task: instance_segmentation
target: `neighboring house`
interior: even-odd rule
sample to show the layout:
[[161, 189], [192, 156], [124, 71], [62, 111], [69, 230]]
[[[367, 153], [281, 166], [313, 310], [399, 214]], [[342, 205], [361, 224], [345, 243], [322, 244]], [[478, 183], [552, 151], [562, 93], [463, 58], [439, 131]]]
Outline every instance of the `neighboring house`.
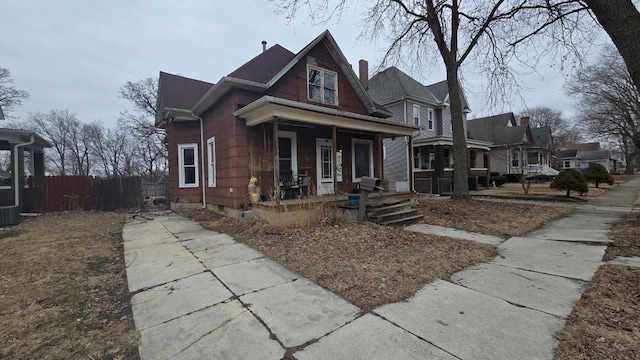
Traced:
[[469, 120], [467, 122], [467, 129], [470, 138], [484, 141], [492, 143], [490, 153], [490, 166], [491, 172], [496, 172], [502, 175], [507, 174], [517, 174], [528, 173], [528, 166], [529, 152], [535, 145], [531, 131], [528, 125], [518, 125], [512, 112], [503, 114]]
[[[391, 67], [371, 77], [369, 81], [368, 92], [373, 99], [393, 113], [392, 120], [397, 123], [414, 125], [420, 128], [411, 136], [384, 139], [384, 169], [386, 178], [396, 180], [400, 188], [423, 193], [450, 193], [453, 176], [453, 140], [447, 83], [444, 81], [425, 86], [395, 67]], [[469, 170], [471, 189], [489, 185], [488, 158], [489, 143], [471, 139], [467, 141], [470, 170]], [[465, 98], [463, 98], [465, 116], [470, 111]], [[410, 151], [406, 151], [408, 144]]]
[[236, 216], [249, 200], [247, 187], [251, 177], [256, 177], [263, 194], [278, 203], [283, 190], [293, 181], [308, 179], [311, 194], [326, 195], [353, 192], [364, 176], [384, 177], [382, 163], [383, 153], [382, 142], [384, 138], [410, 136], [418, 127], [389, 121], [390, 113], [371, 99], [329, 32], [325, 31], [295, 55], [278, 44], [267, 49], [263, 41], [263, 52], [223, 78], [216, 85], [160, 72], [156, 126], [166, 129], [169, 161], [169, 200], [172, 206], [198, 204]]
[[616, 154], [609, 150], [602, 150], [598, 142], [575, 144], [569, 144], [562, 147], [562, 150], [556, 152], [555, 156], [555, 167], [559, 169], [574, 168], [579, 169], [583, 172], [586, 171], [591, 163], [598, 163], [602, 165], [611, 173], [616, 173], [621, 170], [624, 171], [626, 163], [620, 153]]
[[[19, 222], [19, 212], [27, 210], [27, 205], [25, 199], [25, 188], [27, 175], [45, 175], [44, 148], [50, 148], [52, 145], [34, 132], [12, 129], [0, 128], [0, 150], [2, 165], [2, 169], [0, 169], [0, 226]], [[17, 213], [17, 221], [12, 221], [16, 218], [7, 218], [6, 210]]]
[[[533, 174], [556, 176], [559, 172], [553, 168], [553, 157], [554, 149], [551, 128], [548, 126], [543, 126], [541, 127], [533, 128], [529, 127], [533, 141], [533, 145], [528, 150], [528, 171], [529, 175], [535, 175]], [[520, 126], [529, 125], [529, 117], [524, 117], [520, 119]]]

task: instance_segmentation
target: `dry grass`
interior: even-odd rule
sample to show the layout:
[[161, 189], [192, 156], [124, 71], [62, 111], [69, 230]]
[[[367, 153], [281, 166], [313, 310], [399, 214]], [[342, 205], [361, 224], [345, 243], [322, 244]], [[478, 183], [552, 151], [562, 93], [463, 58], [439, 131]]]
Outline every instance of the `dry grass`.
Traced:
[[[517, 197], [525, 196], [524, 191], [520, 183], [507, 183], [499, 187], [480, 191], [480, 193], [489, 196], [502, 196], [507, 195]], [[551, 189], [549, 186], [550, 183], [533, 183], [530, 188], [528, 195], [533, 196], [565, 197], [566, 193], [566, 190], [560, 189]], [[589, 191], [581, 197], [577, 192], [573, 191], [571, 193], [571, 197], [586, 200], [597, 197], [601, 195], [608, 190], [617, 186], [623, 181], [616, 180], [615, 185], [602, 184], [601, 183], [597, 189], [594, 184], [589, 183]]]
[[563, 330], [556, 335], [560, 342], [554, 353], [554, 359], [640, 359], [640, 268], [635, 268], [611, 265], [605, 265], [599, 269], [576, 305]]
[[2, 230], [0, 237], [0, 358], [15, 359], [138, 359], [137, 348], [138, 336], [132, 320], [122, 252], [121, 238], [122, 218], [114, 214], [85, 212], [59, 213], [24, 220], [20, 225]]
[[609, 234], [609, 238], [615, 242], [608, 247], [604, 256], [603, 259], [607, 261], [619, 256], [624, 257], [629, 257], [640, 256], [640, 240], [637, 233], [640, 231], [640, 213], [637, 212], [633, 212], [628, 214], [625, 218], [614, 226]]
[[435, 225], [460, 229], [467, 231], [497, 236], [505, 238], [524, 235], [538, 228], [551, 221], [561, 217], [572, 211], [572, 207], [547, 204], [520, 203], [488, 200], [455, 201], [448, 198], [426, 198], [420, 200], [419, 210], [424, 217], [422, 222]]

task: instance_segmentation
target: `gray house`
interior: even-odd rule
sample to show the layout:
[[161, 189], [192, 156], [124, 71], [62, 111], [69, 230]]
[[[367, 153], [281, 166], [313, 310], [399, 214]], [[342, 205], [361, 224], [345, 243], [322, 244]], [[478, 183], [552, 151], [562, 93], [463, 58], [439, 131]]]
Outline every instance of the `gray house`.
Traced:
[[[394, 114], [389, 120], [401, 123], [416, 125], [421, 128], [410, 137], [398, 137], [383, 140], [385, 179], [395, 179], [398, 190], [413, 191], [423, 193], [448, 193], [452, 191], [453, 167], [454, 161], [452, 148], [453, 142], [448, 90], [446, 80], [425, 86], [397, 68], [391, 67], [373, 76], [369, 81], [367, 90], [372, 99]], [[469, 163], [470, 189], [480, 186], [488, 186], [489, 170], [489, 155], [490, 143], [481, 140], [467, 139]], [[463, 98], [465, 115], [470, 112], [466, 99]]]

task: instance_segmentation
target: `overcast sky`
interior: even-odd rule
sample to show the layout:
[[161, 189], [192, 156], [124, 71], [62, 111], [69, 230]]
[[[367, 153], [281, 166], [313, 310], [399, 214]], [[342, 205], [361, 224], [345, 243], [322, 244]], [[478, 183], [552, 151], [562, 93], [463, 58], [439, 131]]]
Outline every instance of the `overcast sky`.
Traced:
[[[118, 90], [125, 82], [158, 76], [159, 70], [214, 83], [262, 51], [261, 41], [266, 39], [269, 47], [276, 43], [296, 53], [323, 31], [329, 29], [347, 58], [357, 68], [358, 59], [368, 59], [373, 69], [383, 54], [382, 44], [372, 44], [357, 40], [359, 33], [357, 9], [348, 11], [339, 21], [313, 27], [303, 16], [292, 23], [274, 12], [276, 6], [268, 0], [199, 1], [161, 0], [148, 1], [100, 0], [83, 1], [41, 0], [0, 0], [0, 67], [10, 69], [15, 87], [28, 92], [32, 96], [10, 115], [24, 119], [29, 112], [69, 109], [85, 122], [100, 120], [107, 126], [114, 126], [121, 111], [131, 109], [128, 102], [118, 98]], [[573, 101], [564, 95], [561, 88], [566, 75], [548, 68], [548, 64], [538, 68], [539, 75], [528, 76], [522, 80], [529, 89], [520, 93], [528, 106], [545, 105], [562, 111], [569, 116], [574, 114]], [[487, 116], [504, 111], [523, 109], [522, 101], [515, 101], [495, 110], [485, 107], [479, 78], [465, 74], [466, 90], [472, 110], [471, 117]], [[420, 73], [400, 67], [404, 71], [426, 84], [445, 79], [443, 67], [426, 69]]]

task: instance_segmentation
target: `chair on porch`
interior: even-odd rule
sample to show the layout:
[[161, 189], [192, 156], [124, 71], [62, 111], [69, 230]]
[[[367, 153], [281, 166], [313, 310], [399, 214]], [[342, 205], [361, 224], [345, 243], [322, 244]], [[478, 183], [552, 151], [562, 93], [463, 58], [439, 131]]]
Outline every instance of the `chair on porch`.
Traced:
[[294, 197], [294, 192], [297, 193], [300, 187], [296, 179], [293, 175], [292, 170], [287, 172], [281, 172], [279, 177], [280, 193], [280, 198], [281, 200], [285, 199], [289, 199]]
[[309, 176], [307, 171], [306, 171], [298, 176], [298, 181], [300, 193], [300, 197], [307, 197], [307, 199], [310, 195], [311, 179]]

